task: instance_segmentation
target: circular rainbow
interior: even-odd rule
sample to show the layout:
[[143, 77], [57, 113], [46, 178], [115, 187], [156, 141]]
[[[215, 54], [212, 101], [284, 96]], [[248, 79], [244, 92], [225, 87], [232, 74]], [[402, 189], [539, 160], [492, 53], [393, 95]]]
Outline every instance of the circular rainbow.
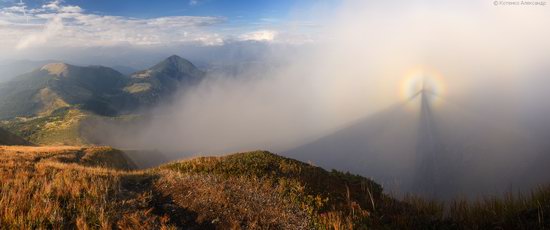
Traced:
[[433, 70], [423, 67], [413, 69], [406, 74], [404, 79], [401, 84], [400, 91], [400, 95], [403, 100], [410, 100], [423, 89], [429, 92], [428, 99], [432, 105], [436, 105], [440, 103], [441, 99], [445, 92], [445, 88], [443, 83], [441, 74]]

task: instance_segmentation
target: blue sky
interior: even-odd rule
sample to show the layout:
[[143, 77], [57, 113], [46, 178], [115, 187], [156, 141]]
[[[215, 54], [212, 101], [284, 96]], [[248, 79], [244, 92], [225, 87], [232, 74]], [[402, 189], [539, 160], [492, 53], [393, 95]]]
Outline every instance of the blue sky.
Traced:
[[218, 45], [233, 41], [253, 40], [257, 41], [301, 43], [311, 41], [315, 35], [311, 32], [321, 24], [309, 16], [311, 10], [321, 5], [329, 9], [340, 4], [340, 0], [217, 0], [101, 0], [0, 0], [0, 31], [3, 35], [0, 39], [0, 50], [7, 52], [46, 46], [64, 48], [78, 46], [104, 46], [124, 45], [143, 46], [192, 43], [207, 45]]
[[[320, 0], [153, 0], [65, 0], [60, 2], [65, 5], [75, 5], [84, 9], [88, 12], [104, 15], [111, 15], [142, 18], [148, 18], [168, 16], [216, 16], [225, 17], [231, 20], [237, 20], [243, 23], [253, 23], [268, 19], [283, 20], [287, 18], [289, 11], [302, 8], [306, 9], [315, 4], [321, 2]], [[50, 2], [45, 0], [22, 0], [29, 8], [35, 8]], [[17, 0], [0, 0], [0, 6], [8, 6], [20, 2]], [[337, 0], [322, 0], [322, 2], [328, 3], [336, 5], [341, 1]]]
[[213, 16], [226, 18], [226, 20], [223, 26], [247, 29], [252, 29], [271, 26], [274, 27], [286, 22], [295, 14], [299, 15], [301, 10], [306, 10], [319, 3], [327, 4], [337, 6], [341, 0], [157, 0], [153, 1], [147, 0], [74, 0], [65, 2], [68, 4], [74, 4], [94, 13], [143, 18], [147, 18], [184, 15], [189, 16]]
[[[210, 0], [194, 1], [178, 0], [180, 1], [168, 0], [151, 1], [145, 0], [122, 0], [118, 1], [106, 0], [77, 0], [66, 2], [94, 11], [124, 16], [143, 17], [173, 16], [178, 15], [209, 16], [222, 16], [230, 18], [243, 17], [253, 20], [266, 17], [273, 18], [284, 18], [289, 9], [296, 5], [298, 1], [286, 0], [263, 0], [259, 1], [247, 0]], [[305, 0], [304, 2], [313, 2], [310, 0]]]

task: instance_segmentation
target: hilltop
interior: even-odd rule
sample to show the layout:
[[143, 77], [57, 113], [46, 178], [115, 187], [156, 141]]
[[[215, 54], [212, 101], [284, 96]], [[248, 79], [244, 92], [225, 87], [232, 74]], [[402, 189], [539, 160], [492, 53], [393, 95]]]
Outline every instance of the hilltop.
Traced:
[[102, 115], [113, 115], [123, 108], [127, 108], [128, 98], [118, 92], [119, 88], [124, 86], [127, 79], [121, 74], [107, 67], [95, 66], [83, 67], [75, 66], [63, 63], [51, 63], [29, 73], [17, 77], [13, 80], [0, 85], [0, 118], [11, 118], [19, 116], [30, 116], [47, 115], [61, 108], [71, 107], [93, 112]]
[[535, 190], [530, 197], [509, 197], [504, 200], [494, 199], [475, 203], [457, 202], [450, 207], [450, 214], [444, 214], [442, 204], [411, 198], [399, 201], [384, 193], [380, 185], [367, 178], [337, 171], [330, 172], [318, 167], [263, 151], [240, 153], [218, 157], [202, 157], [174, 162], [150, 169], [136, 170], [130, 155], [109, 147], [0, 147], [0, 178], [3, 183], [0, 201], [0, 210], [0, 223], [11, 228], [72, 228], [207, 229], [369, 229], [482, 229], [489, 228], [518, 229], [547, 228], [550, 208], [550, 189]]
[[201, 71], [196, 67], [191, 62], [176, 55], [172, 55], [161, 62], [148, 69], [134, 73], [129, 77], [131, 78], [124, 91], [133, 95], [138, 99], [140, 104], [149, 105], [156, 104], [161, 100], [170, 96], [183, 87], [187, 87], [195, 85], [201, 81], [204, 77], [205, 73]]

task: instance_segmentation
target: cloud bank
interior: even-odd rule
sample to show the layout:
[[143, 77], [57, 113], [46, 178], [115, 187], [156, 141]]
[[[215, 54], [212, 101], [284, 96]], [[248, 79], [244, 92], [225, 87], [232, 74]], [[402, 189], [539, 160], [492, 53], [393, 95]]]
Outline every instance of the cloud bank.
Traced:
[[[222, 131], [227, 132], [223, 136], [234, 140], [222, 143], [233, 143], [226, 149], [239, 149], [239, 141], [247, 148], [263, 148], [263, 141], [254, 144], [255, 137], [265, 135], [267, 140], [288, 139], [284, 142], [270, 141], [280, 146], [273, 149], [279, 151], [313, 136], [321, 136], [360, 118], [374, 114], [394, 104], [407, 100], [402, 93], [403, 85], [411, 74], [419, 69], [438, 77], [445, 89], [441, 91], [441, 96], [464, 105], [480, 114], [495, 108], [503, 109], [501, 117], [517, 118], [517, 111], [526, 104], [522, 95], [528, 95], [535, 92], [526, 90], [537, 83], [537, 76], [546, 75], [550, 46], [543, 41], [550, 40], [550, 33], [544, 29], [550, 27], [550, 16], [542, 8], [496, 8], [492, 4], [473, 1], [458, 3], [413, 2], [409, 3], [367, 3], [360, 1], [349, 1], [336, 10], [324, 30], [325, 40], [308, 46], [296, 47], [256, 57], [257, 63], [272, 63], [268, 66], [251, 64], [237, 75], [212, 75], [198, 88], [182, 93], [182, 100], [162, 114], [171, 114], [177, 121], [166, 122], [170, 125], [182, 122], [186, 125], [170, 129], [176, 134], [180, 131], [207, 141], [201, 146], [198, 141], [181, 142], [152, 139], [149, 144], [160, 143], [159, 147], [177, 142], [178, 149], [191, 149], [195, 151], [223, 151], [224, 144], [216, 144], [224, 138], [213, 138]], [[267, 31], [250, 34], [251, 40], [269, 38]], [[233, 134], [237, 130], [245, 136]], [[286, 130], [278, 133], [273, 130]], [[181, 135], [172, 135], [178, 139]]]
[[[323, 40], [282, 54], [265, 56], [262, 63], [278, 63], [266, 66], [249, 64], [245, 70], [235, 75], [212, 75], [197, 88], [182, 92], [180, 101], [154, 111], [154, 116], [149, 123], [132, 131], [135, 135], [115, 133], [114, 138], [122, 148], [151, 148], [192, 155], [263, 149], [279, 152], [284, 152], [314, 141], [409, 100], [402, 90], [408, 79], [420, 70], [422, 77], [435, 78], [439, 83], [438, 96], [444, 99], [445, 103], [433, 105], [434, 113], [439, 113], [442, 130], [441, 138], [451, 140], [445, 144], [460, 150], [465, 158], [457, 158], [457, 165], [466, 164], [472, 171], [455, 174], [464, 184], [462, 188], [471, 188], [479, 184], [485, 184], [481, 192], [488, 187], [502, 191], [518, 181], [511, 179], [513, 174], [526, 185], [532, 186], [548, 179], [548, 172], [538, 162], [547, 162], [546, 151], [550, 149], [543, 140], [550, 134], [547, 123], [550, 111], [546, 105], [547, 89], [541, 82], [548, 82], [550, 59], [550, 45], [544, 41], [550, 40], [550, 15], [544, 7], [496, 7], [490, 2], [476, 1], [448, 2], [423, 1], [374, 3], [361, 1], [348, 1], [330, 15], [322, 32]], [[380, 131], [378, 136], [365, 136], [365, 144], [380, 140], [374, 146], [378, 153], [377, 157], [345, 154], [355, 151], [354, 146], [345, 146], [338, 151], [315, 155], [292, 155], [305, 161], [322, 162], [325, 167], [346, 170], [386, 179], [393, 175], [412, 175], [415, 167], [414, 143], [420, 134], [415, 132], [418, 104], [412, 103], [412, 109], [400, 112], [401, 119], [389, 122], [390, 128]], [[368, 165], [382, 170], [374, 172], [366, 169]], [[544, 173], [529, 171], [536, 168], [541, 169]]]

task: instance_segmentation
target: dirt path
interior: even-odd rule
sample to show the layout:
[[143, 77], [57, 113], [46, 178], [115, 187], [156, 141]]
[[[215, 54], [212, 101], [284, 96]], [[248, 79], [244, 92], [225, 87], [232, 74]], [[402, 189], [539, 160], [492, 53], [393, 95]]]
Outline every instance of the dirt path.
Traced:
[[175, 203], [171, 196], [164, 195], [156, 186], [156, 182], [159, 178], [159, 176], [154, 174], [147, 174], [143, 175], [130, 175], [122, 177], [121, 186], [123, 197], [120, 197], [122, 201], [121, 203], [130, 209], [143, 209], [160, 218], [164, 218], [167, 224], [177, 227], [179, 229], [186, 229], [190, 230], [199, 229], [215, 229], [215, 227], [210, 221], [196, 222], [198, 214], [182, 207]]

